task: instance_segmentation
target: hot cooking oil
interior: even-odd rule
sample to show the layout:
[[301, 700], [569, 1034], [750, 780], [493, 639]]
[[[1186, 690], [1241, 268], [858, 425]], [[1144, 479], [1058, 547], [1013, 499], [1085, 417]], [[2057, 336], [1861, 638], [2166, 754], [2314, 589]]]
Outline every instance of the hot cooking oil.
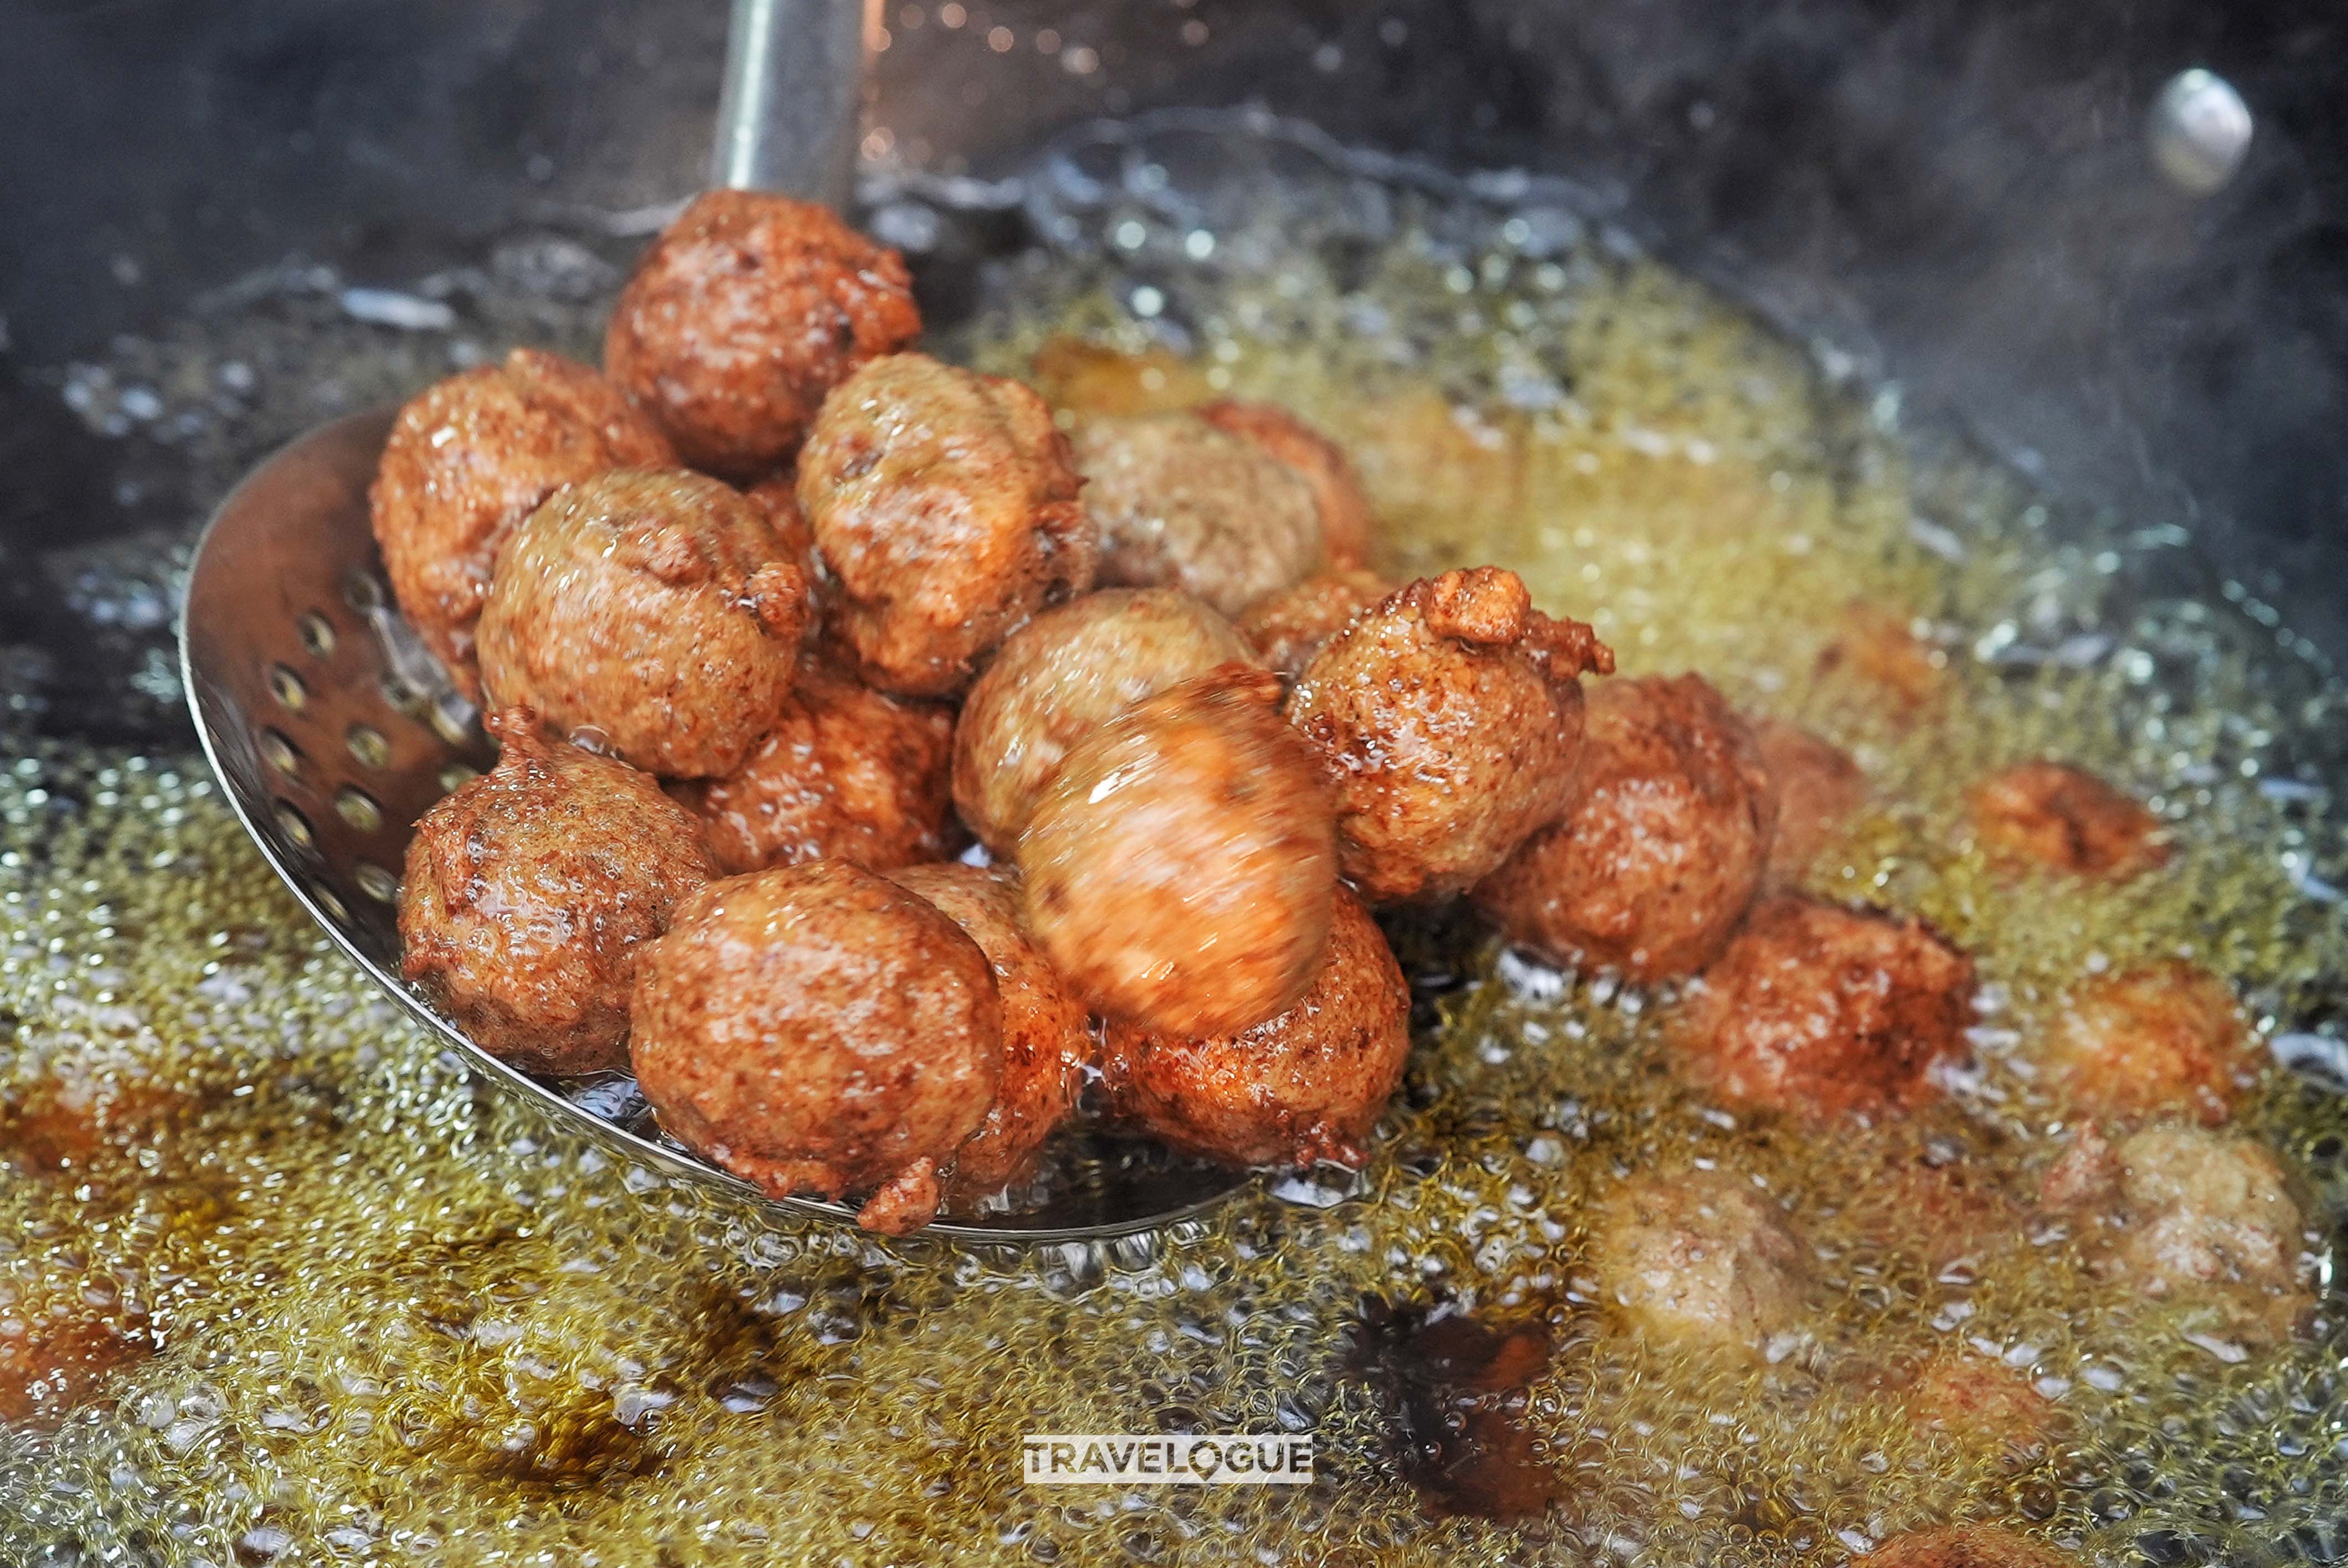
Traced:
[[[1920, 913], [1976, 958], [1983, 985], [1971, 1065], [1913, 1119], [1823, 1135], [1712, 1104], [1674, 1080], [1661, 1044], [1676, 999], [1532, 964], [1460, 918], [1395, 927], [1420, 990], [1418, 1050], [1365, 1173], [1286, 1181], [1135, 1243], [991, 1253], [810, 1227], [630, 1168], [469, 1076], [308, 927], [192, 761], [20, 739], [0, 784], [0, 1355], [59, 1360], [0, 1435], [0, 1557], [14, 1563], [664, 1564], [934, 1561], [1837, 1563], [1904, 1529], [1999, 1522], [2089, 1558], [2335, 1560], [2348, 1508], [2346, 1330], [2330, 1296], [2282, 1342], [2097, 1279], [2076, 1239], [2027, 1202], [2071, 1129], [2031, 1069], [2056, 999], [2083, 974], [2183, 954], [2231, 978], [2266, 1036], [2302, 1057], [2339, 1050], [2341, 690], [2283, 648], [2240, 598], [2182, 576], [2183, 536], [2154, 521], [2064, 514], [1963, 444], [1905, 428], [1892, 393], [1837, 381], [1822, 357], [1609, 234], [1472, 192], [1395, 183], [1366, 235], [1261, 214], [1211, 232], [1159, 200], [1072, 205], [1050, 245], [992, 268], [950, 352], [1095, 408], [1257, 396], [1290, 405], [1350, 450], [1383, 516], [1393, 573], [1494, 560], [1522, 571], [1545, 609], [1593, 620], [1631, 674], [1701, 670], [1740, 704], [1817, 728], [1866, 768], [1869, 802], [1809, 872], [1812, 892]], [[1816, 1295], [1799, 1329], [1745, 1360], [1643, 1344], [1617, 1321], [1586, 1257], [1591, 1204], [1632, 1173], [1694, 1163], [1743, 1172], [1778, 1199], [1816, 1257]], [[1962, 798], [1985, 770], [2041, 755], [2079, 763], [2147, 800], [2177, 835], [2168, 867], [2116, 887], [2014, 874], [1972, 842]], [[1026, 1432], [1310, 1432], [1320, 1478], [1310, 1488], [1025, 1488], [1018, 1477]], [[2342, 1192], [2348, 1100], [2280, 1067], [2234, 1120], [2283, 1154], [2323, 1261]], [[2003, 1390], [1979, 1420], [1932, 1430], [1910, 1395], [1926, 1367]], [[1895, 693], [1828, 650], [1886, 626], [1910, 641], [1915, 689]], [[193, 339], [139, 352], [188, 361], [211, 350]]]

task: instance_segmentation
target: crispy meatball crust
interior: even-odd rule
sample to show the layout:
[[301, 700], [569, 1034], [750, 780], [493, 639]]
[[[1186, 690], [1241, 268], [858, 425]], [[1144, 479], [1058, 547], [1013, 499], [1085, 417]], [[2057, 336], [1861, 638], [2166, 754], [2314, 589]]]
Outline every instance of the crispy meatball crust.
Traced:
[[1226, 616], [1236, 616], [1255, 600], [1296, 583], [1323, 564], [1322, 525], [1311, 483], [1259, 446], [1186, 412], [1086, 420], [1073, 439], [1076, 465], [1087, 482], [1086, 503], [1099, 528], [1099, 579], [1104, 585], [1178, 587], [1204, 600]]
[[1864, 1568], [2071, 1568], [2077, 1560], [2051, 1547], [1993, 1526], [1968, 1525], [1893, 1536], [1856, 1562]]
[[1725, 1169], [1694, 1169], [1672, 1174], [1654, 1171], [1634, 1177], [1601, 1202], [1593, 1223], [1589, 1258], [1605, 1296], [1616, 1304], [1637, 1332], [1649, 1340], [1753, 1354], [1798, 1322], [1806, 1307], [1811, 1276], [1810, 1254], [1776, 1204], [1745, 1177]]
[[2030, 864], [2076, 876], [2123, 880], [2163, 865], [2170, 853], [2158, 818], [2142, 804], [2091, 774], [2065, 764], [2042, 760], [2011, 767], [1979, 783], [1968, 795], [1968, 807], [1980, 842], [1993, 856], [2005, 861]]
[[1087, 1008], [1058, 975], [1021, 924], [1021, 896], [1017, 873], [1010, 868], [944, 864], [910, 867], [892, 873], [891, 879], [926, 900], [956, 922], [986, 954], [996, 981], [1003, 1011], [1003, 1054], [998, 1088], [983, 1122], [958, 1149], [946, 1191], [951, 1204], [967, 1209], [1027, 1173], [1045, 1140], [1072, 1115], [1095, 1045]]
[[1373, 557], [1375, 528], [1374, 513], [1349, 461], [1333, 442], [1285, 409], [1266, 404], [1220, 399], [1200, 407], [1199, 415], [1212, 425], [1251, 442], [1303, 478], [1312, 490], [1322, 530], [1323, 561], [1331, 569], [1344, 570], [1365, 568]]
[[699, 824], [643, 773], [540, 735], [527, 709], [493, 713], [488, 722], [502, 750], [497, 766], [440, 801], [420, 819], [407, 852], [398, 915], [404, 972], [481, 1048], [526, 1071], [568, 1076], [625, 1067], [629, 992], [644, 945], [664, 929], [676, 905], [716, 874]]
[[1779, 804], [1765, 871], [1769, 880], [1781, 883], [1799, 881], [1864, 803], [1867, 791], [1866, 778], [1851, 757], [1831, 743], [1800, 726], [1773, 717], [1754, 726], [1755, 743]]
[[797, 493], [827, 569], [838, 585], [830, 629], [857, 656], [871, 683], [907, 695], [942, 696], [963, 690], [982, 661], [1032, 614], [1088, 590], [1094, 580], [1097, 541], [1063, 438], [1041, 399], [1014, 381], [971, 373], [910, 353], [876, 359], [838, 387], [826, 401], [800, 458]]
[[895, 251], [870, 243], [824, 207], [767, 193], [728, 190], [705, 192], [694, 200], [646, 251], [615, 304], [603, 343], [605, 370], [668, 435], [688, 465], [747, 481], [788, 458], [798, 446], [829, 391], [867, 361], [905, 346], [921, 332], [908, 270]]
[[1028, 927], [1063, 975], [1100, 1010], [1167, 1034], [1210, 1037], [1250, 1029], [1296, 1003], [1322, 967], [1336, 886], [1334, 834], [1327, 794], [1310, 753], [1278, 716], [1279, 677], [1236, 664], [1183, 682], [1098, 726], [1076, 743], [1037, 804], [1020, 846]]
[[1869, 1116], [1911, 1106], [1935, 1092], [1928, 1074], [1937, 1062], [1962, 1055], [1973, 983], [1973, 964], [1920, 921], [1875, 912], [1856, 912], [1796, 897], [1766, 900], [1688, 998], [1671, 1032], [1677, 1055], [1688, 1077], [1731, 1102], [1821, 1121], [1849, 1114]]
[[1902, 1393], [1900, 1404], [1916, 1426], [1940, 1432], [1962, 1448], [2000, 1450], [2016, 1457], [2041, 1452], [2062, 1418], [2061, 1409], [2038, 1393], [2023, 1372], [1964, 1348], [1942, 1351], [1923, 1361]]
[[469, 698], [479, 697], [473, 631], [490, 580], [496, 551], [507, 534], [561, 487], [615, 467], [667, 465], [676, 457], [667, 439], [627, 401], [620, 389], [586, 366], [534, 349], [519, 348], [498, 365], [475, 368], [439, 382], [402, 407], [386, 441], [368, 497], [373, 529], [401, 613]]
[[940, 1169], [983, 1120], [997, 1093], [1003, 1061], [1003, 1009], [987, 957], [963, 929], [923, 898], [852, 864], [834, 859], [716, 881], [681, 905], [667, 934], [645, 949], [632, 999], [635, 1026], [629, 1050], [642, 1088], [668, 1132], [709, 1160], [774, 1194], [870, 1193], [858, 1218], [866, 1227], [900, 1235], [928, 1223], [941, 1198]]
[[704, 819], [716, 861], [728, 875], [828, 858], [843, 858], [877, 872], [942, 858], [961, 846], [948, 787], [955, 718], [946, 705], [897, 698], [873, 691], [818, 655], [808, 654], [770, 731], [739, 768], [723, 777], [677, 784], [671, 792]]
[[1171, 686], [1224, 664], [1254, 662], [1250, 648], [1228, 621], [1204, 602], [1177, 589], [1103, 589], [1037, 616], [1008, 639], [967, 695], [954, 733], [953, 795], [963, 822], [998, 856], [1013, 856], [1037, 798], [1056, 774], [1069, 746], [1099, 723]]
[[1875, 705], [1896, 719], [1912, 720], [1940, 702], [1952, 683], [1946, 652], [1918, 633], [1914, 619], [1861, 600], [1846, 607], [1838, 636], [1824, 648], [1817, 663], [1820, 676], [1847, 678], [1874, 700]]
[[1760, 885], [1777, 815], [1775, 792], [1748, 727], [1705, 681], [1685, 676], [1606, 682], [1591, 697], [1580, 778], [1562, 816], [1532, 836], [1476, 891], [1476, 900], [1510, 938], [1563, 964], [1614, 969], [1638, 983], [1693, 973], [1717, 956]]
[[2050, 1032], [2043, 1061], [2052, 1082], [2078, 1109], [2108, 1122], [2132, 1122], [2164, 1111], [2186, 1114], [2210, 1127], [2225, 1122], [2241, 1095], [2255, 1082], [2264, 1056], [2230, 986], [2205, 969], [2183, 960], [2173, 959], [2085, 979], [2069, 992]]
[[790, 687], [808, 610], [808, 579], [784, 557], [762, 510], [721, 483], [684, 470], [617, 470], [558, 492], [506, 540], [479, 622], [479, 652], [484, 686], [501, 705], [526, 704], [564, 733], [596, 732], [613, 753], [635, 766], [671, 777], [732, 773], [772, 724]]
[[1325, 1159], [1358, 1168], [1367, 1157], [1362, 1144], [1399, 1083], [1410, 1047], [1408, 986], [1383, 936], [1360, 899], [1342, 886], [1337, 893], [1325, 958], [1303, 996], [1289, 1009], [1251, 1029], [1215, 1038], [1181, 1037], [1120, 1024], [1110, 1026], [1103, 1055], [1103, 1071], [1112, 1104], [1120, 1115], [1171, 1146], [1237, 1165], [1305, 1164]]
[[1556, 819], [1569, 801], [1582, 740], [1581, 671], [1612, 669], [1612, 655], [1584, 624], [1540, 615], [1516, 574], [1488, 566], [1415, 581], [1356, 618], [1313, 658], [1286, 702], [1289, 719], [1320, 755], [1336, 790], [1341, 866], [1344, 876], [1375, 904], [1439, 898], [1464, 891], [1500, 866], [1529, 833]]
[[1367, 570], [1332, 569], [1255, 602], [1236, 623], [1264, 663], [1292, 680], [1298, 679], [1322, 648], [1362, 614], [1396, 590], [1397, 585]]
[[2111, 1151], [2119, 1171], [2118, 1198], [2127, 1224], [2116, 1255], [2117, 1271], [2147, 1295], [2159, 1296], [2211, 1287], [2281, 1298], [2292, 1316], [2305, 1290], [2301, 1266], [2302, 1216], [2275, 1153], [2255, 1140], [2180, 1124], [2148, 1128], [2119, 1141]]

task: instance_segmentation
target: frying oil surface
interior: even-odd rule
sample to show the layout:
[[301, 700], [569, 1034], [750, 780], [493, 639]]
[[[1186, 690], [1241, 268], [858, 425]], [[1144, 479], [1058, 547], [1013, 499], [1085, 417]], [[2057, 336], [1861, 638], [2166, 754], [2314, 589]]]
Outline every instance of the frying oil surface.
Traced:
[[[1725, 1112], [1676, 1085], [1659, 1043], [1673, 1002], [1531, 967], [1469, 931], [1396, 929], [1426, 1023], [1409, 1081], [1358, 1184], [1289, 1183], [1145, 1245], [994, 1255], [794, 1227], [626, 1169], [465, 1077], [311, 933], [193, 765], [42, 744], [0, 773], [1, 1335], [79, 1343], [96, 1402], [0, 1437], [0, 1557], [23, 1562], [75, 1541], [103, 1561], [653, 1563], [957, 1560], [1835, 1562], [1886, 1533], [1948, 1520], [1997, 1520], [2108, 1558], [2340, 1550], [2347, 1331], [2326, 1298], [2311, 1334], [2270, 1349], [2089, 1277], [2064, 1231], [2020, 1220], [1962, 1249], [1931, 1193], [2025, 1196], [2060, 1143], [2028, 1067], [2054, 999], [2083, 973], [2184, 953], [2232, 976], [2267, 1034], [2323, 1038], [2348, 951], [2337, 903], [2340, 694], [2280, 655], [2251, 616], [2171, 592], [2172, 536], [2047, 514], [1998, 468], [1899, 438], [1891, 405], [1844, 396], [1797, 352], [1712, 294], [1652, 264], [1489, 211], [1394, 191], [1376, 243], [1280, 251], [1112, 205], [1076, 212], [1062, 250], [1002, 268], [959, 352], [984, 367], [1035, 374], [1065, 401], [1137, 407], [1229, 393], [1289, 403], [1350, 448], [1385, 518], [1393, 570], [1495, 560], [1521, 570], [1545, 609], [1593, 620], [1632, 674], [1699, 669], [1744, 706], [1801, 719], [1859, 757], [1873, 803], [1817, 863], [1814, 891], [1921, 912], [1976, 956], [1985, 986], [1977, 1068], [1911, 1122], [1823, 1137]], [[1818, 1289], [1799, 1329], [1749, 1366], [1643, 1346], [1617, 1325], [1586, 1270], [1588, 1209], [1629, 1173], [1694, 1160], [1746, 1173], [1778, 1196], [1817, 1257]], [[2178, 831], [2168, 868], [2113, 889], [1995, 872], [1969, 839], [1961, 797], [1985, 769], [2044, 753], [2077, 761], [2149, 800]], [[1024, 1489], [1018, 1438], [1068, 1430], [1312, 1431], [1322, 1479], [1309, 1489]], [[2303, 1189], [2319, 1254], [2342, 1196], [2348, 1102], [2276, 1071], [2235, 1122], [2274, 1144]], [[1900, 1389], [1935, 1358], [2025, 1389], [2051, 1435], [2035, 1451], [1924, 1430]], [[1926, 630], [1942, 656], [1913, 715], [1818, 660], [1861, 602]], [[1456, 1416], [1474, 1475], [1433, 1486], [1408, 1443]], [[1072, 333], [1143, 360], [1072, 351]]]

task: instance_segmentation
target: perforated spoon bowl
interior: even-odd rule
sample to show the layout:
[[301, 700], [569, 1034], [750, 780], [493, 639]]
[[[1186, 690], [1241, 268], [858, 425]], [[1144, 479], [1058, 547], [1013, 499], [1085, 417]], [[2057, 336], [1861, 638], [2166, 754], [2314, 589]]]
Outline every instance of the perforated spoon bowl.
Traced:
[[[399, 977], [398, 877], [415, 821], [438, 799], [495, 761], [474, 712], [397, 614], [369, 524], [366, 493], [395, 411], [386, 409], [350, 416], [310, 432], [263, 464], [228, 497], [198, 541], [180, 629], [181, 671], [201, 742], [235, 813], [301, 903], [364, 971], [494, 1081], [538, 1102], [555, 1119], [628, 1159], [700, 1182], [750, 1203], [848, 1225], [852, 1208], [810, 1199], [770, 1197], [664, 1137], [633, 1081], [620, 1074], [560, 1081], [529, 1076], [483, 1050]], [[1020, 1243], [1109, 1238], [1148, 1230], [1201, 1212], [1248, 1183], [1244, 1174], [1174, 1155], [1141, 1142], [1081, 1139], [1055, 1160], [1040, 1202], [970, 1223], [937, 1223], [929, 1233], [973, 1242]]]

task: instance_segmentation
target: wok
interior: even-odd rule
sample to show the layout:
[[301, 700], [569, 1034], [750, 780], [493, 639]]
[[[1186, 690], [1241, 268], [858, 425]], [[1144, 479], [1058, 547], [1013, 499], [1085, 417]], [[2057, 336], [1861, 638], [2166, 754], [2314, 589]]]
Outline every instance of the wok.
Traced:
[[[936, 7], [885, 8], [863, 191], [911, 251], [932, 320], [953, 323], [972, 263], [1023, 241], [1018, 174], [1049, 138], [1091, 120], [1171, 108], [1260, 106], [1413, 168], [1516, 169], [1571, 181], [1585, 207], [1685, 269], [1720, 282], [1798, 340], [1829, 345], [1859, 381], [1898, 385], [1908, 408], [1982, 444], [2063, 500], [2189, 526], [2199, 548], [2170, 587], [2229, 598], [2277, 633], [2277, 661], [2318, 665], [2347, 653], [2347, 461], [2337, 445], [2348, 337], [2342, 222], [2348, 135], [2330, 108], [2344, 25], [2325, 8], [1984, 5], [1196, 4], [969, 5], [950, 28]], [[588, 287], [701, 178], [722, 50], [723, 6], [512, 3], [455, 7], [10, 4], [0, 14], [0, 138], [14, 155], [0, 268], [8, 479], [0, 484], [0, 730], [20, 749], [93, 743], [166, 755], [187, 747], [168, 651], [171, 577], [195, 522], [265, 444], [336, 408], [276, 409], [212, 438], [113, 440], [60, 401], [122, 392], [86, 374], [119, 336], [219, 319], [273, 289], [396, 324], [418, 277], [482, 263], [549, 267], [551, 291]], [[2199, 65], [2239, 87], [2259, 127], [2246, 164], [2214, 195], [2184, 191], [2146, 153], [2145, 117], [2164, 82]], [[239, 1553], [273, 1556], [266, 1509], [243, 1511]], [[1052, 1289], [1082, 1291], [1111, 1263], [1071, 1255]], [[497, 249], [520, 231], [572, 236], [571, 248]], [[577, 1474], [626, 1485], [585, 1441]], [[843, 1321], [891, 1309], [848, 1288]], [[42, 1548], [62, 1563], [77, 1549], [61, 1525]]]

